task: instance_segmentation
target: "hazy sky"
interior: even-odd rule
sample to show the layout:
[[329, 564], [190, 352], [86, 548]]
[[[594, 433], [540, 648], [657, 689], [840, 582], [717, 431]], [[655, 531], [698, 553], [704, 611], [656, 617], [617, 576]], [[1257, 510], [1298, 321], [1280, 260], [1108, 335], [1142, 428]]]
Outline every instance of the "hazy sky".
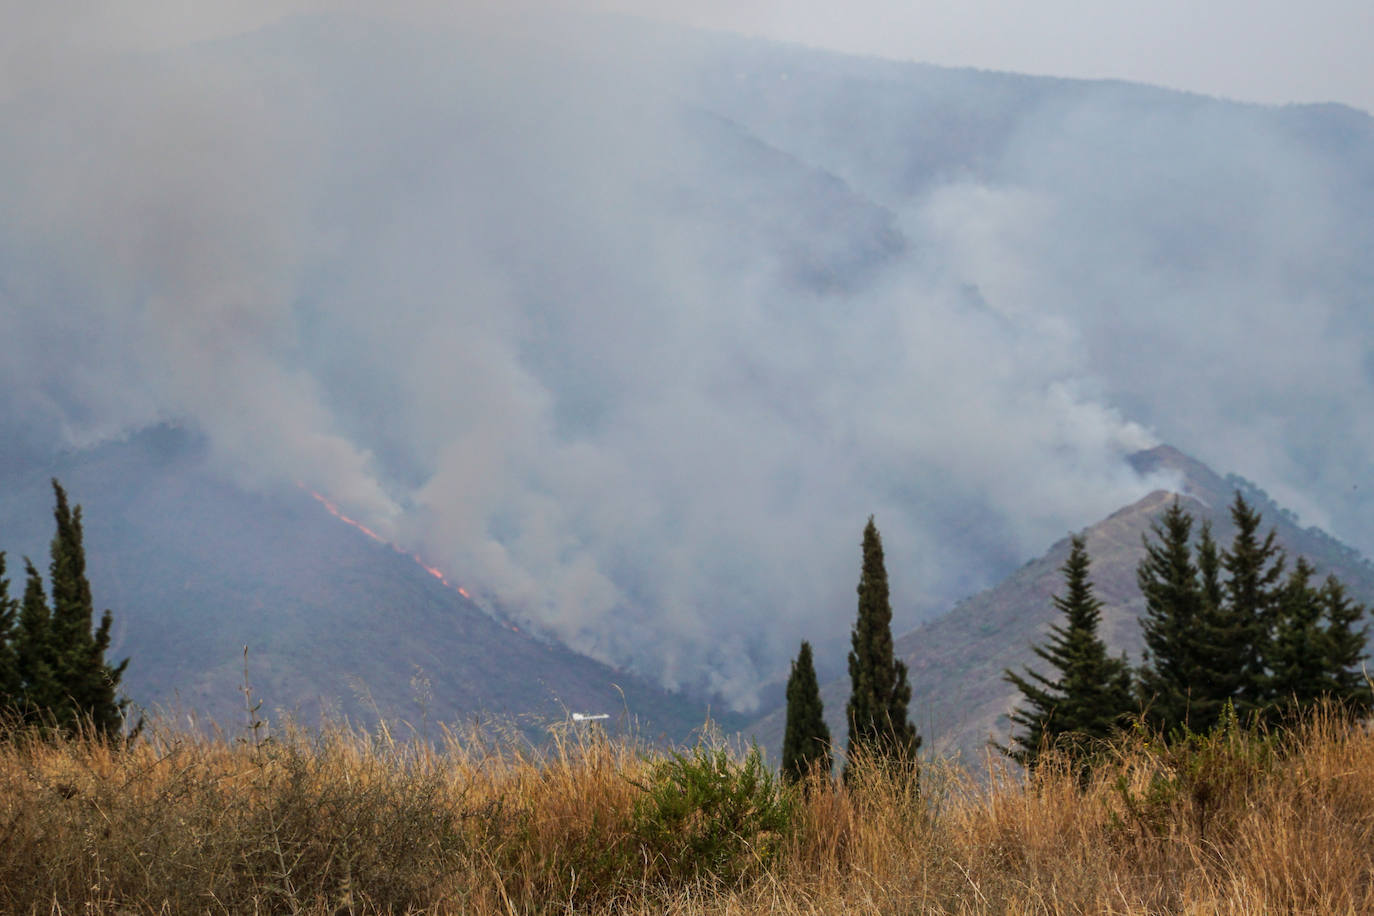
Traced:
[[1075, 0], [1046, 0], [1033, 4], [1003, 0], [967, 0], [914, 3], [904, 0], [694, 0], [468, 0], [457, 5], [413, 0], [399, 5], [336, 0], [246, 0], [212, 7], [161, 0], [143, 0], [137, 4], [83, 3], [76, 15], [67, 5], [17, 4], [6, 13], [8, 39], [0, 36], [0, 81], [47, 53], [46, 42], [99, 46], [115, 44], [154, 45], [251, 28], [295, 10], [349, 8], [451, 22], [499, 10], [502, 16], [538, 17], [550, 8], [606, 9], [851, 52], [948, 65], [1073, 77], [1127, 79], [1240, 100], [1273, 103], [1336, 101], [1374, 112], [1374, 56], [1367, 51], [1374, 32], [1374, 5], [1362, 0], [1235, 0], [1086, 3]]
[[[707, 0], [666, 14], [699, 24], [847, 51], [940, 64], [1061, 76], [1126, 79], [1242, 100], [1266, 102], [1337, 101], [1374, 111], [1374, 57], [1368, 50], [1374, 31], [1374, 5], [1360, 0], [1321, 0], [1300, 4], [1284, 0], [1155, 0], [1151, 2], [1087, 3], [1076, 0], [1044, 0], [1036, 4], [1001, 0], [968, 0], [913, 3], [908, 0], [859, 0], [842, 4], [820, 0]], [[624, 9], [643, 8], [643, 4], [625, 3]]]

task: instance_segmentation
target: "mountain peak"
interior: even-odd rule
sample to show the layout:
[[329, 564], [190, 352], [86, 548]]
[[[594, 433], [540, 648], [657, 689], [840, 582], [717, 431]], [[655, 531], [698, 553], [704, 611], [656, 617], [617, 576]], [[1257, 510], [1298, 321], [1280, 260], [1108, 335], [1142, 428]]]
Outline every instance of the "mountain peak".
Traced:
[[1229, 504], [1232, 485], [1205, 464], [1171, 445], [1162, 444], [1153, 448], [1134, 453], [1127, 458], [1134, 471], [1143, 476], [1154, 475], [1177, 475], [1178, 483], [1171, 491], [1194, 499], [1213, 509]]

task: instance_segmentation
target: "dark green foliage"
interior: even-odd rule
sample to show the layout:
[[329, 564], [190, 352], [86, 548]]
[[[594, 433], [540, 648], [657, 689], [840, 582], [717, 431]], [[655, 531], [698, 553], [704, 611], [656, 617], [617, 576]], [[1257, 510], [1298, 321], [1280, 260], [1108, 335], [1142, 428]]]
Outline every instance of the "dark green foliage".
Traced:
[[6, 563], [6, 554], [0, 551], [0, 724], [8, 716], [14, 715], [19, 709], [22, 697], [22, 685], [15, 645], [15, 639], [18, 623], [18, 602], [9, 597], [9, 580], [5, 577]]
[[29, 559], [25, 557], [26, 585], [20, 608], [18, 630], [15, 637], [15, 655], [22, 685], [21, 709], [26, 723], [35, 724], [41, 719], [50, 719], [62, 700], [62, 692], [59, 688], [56, 673], [56, 663], [51, 636], [51, 617], [41, 577], [37, 569]]
[[1322, 603], [1319, 591], [1310, 584], [1314, 570], [1305, 558], [1299, 558], [1292, 572], [1277, 595], [1273, 636], [1267, 652], [1268, 671], [1265, 693], [1270, 718], [1293, 718], [1302, 707], [1312, 704], [1329, 692], [1330, 682], [1322, 649]]
[[1261, 708], [1268, 698], [1266, 664], [1270, 631], [1276, 621], [1285, 561], [1273, 529], [1261, 540], [1258, 534], [1261, 522], [1261, 514], [1251, 507], [1237, 490], [1231, 510], [1232, 520], [1237, 530], [1230, 549], [1223, 554], [1222, 563], [1227, 574], [1225, 588], [1230, 624], [1236, 630], [1237, 658], [1227, 660], [1240, 673], [1235, 695], [1236, 712], [1242, 717]]
[[[18, 711], [26, 723], [70, 732], [88, 726], [101, 736], [115, 736], [123, 730], [125, 702], [117, 696], [118, 683], [128, 661], [110, 667], [104, 659], [110, 645], [111, 615], [107, 610], [93, 632], [93, 606], [86, 572], [80, 507], [71, 508], [61, 485], [54, 479], [56, 533], [51, 544], [50, 580], [52, 600], [50, 607], [38, 569], [26, 558], [26, 587], [14, 621], [14, 606], [0, 584], [0, 698], [9, 697], [8, 705]], [[12, 682], [5, 681], [11, 661], [14, 673]]]
[[1011, 715], [1012, 722], [1025, 730], [1013, 738], [1013, 748], [1003, 750], [1023, 765], [1034, 766], [1042, 751], [1056, 749], [1079, 757], [1097, 743], [1113, 735], [1133, 708], [1133, 692], [1129, 668], [1124, 659], [1111, 657], [1097, 632], [1102, 604], [1095, 596], [1089, 574], [1090, 560], [1083, 538], [1074, 536], [1069, 557], [1061, 569], [1065, 579], [1065, 595], [1052, 598], [1055, 606], [1064, 616], [1064, 625], [1053, 625], [1049, 642], [1032, 650], [1055, 669], [1057, 676], [1047, 677], [1029, 669], [1024, 677], [1008, 670], [1003, 676], [1023, 693], [1024, 704]]
[[1279, 748], [1273, 736], [1263, 730], [1242, 728], [1231, 705], [1226, 705], [1217, 722], [1202, 734], [1182, 726], [1170, 742], [1161, 742], [1142, 734], [1143, 746], [1154, 765], [1144, 790], [1137, 788], [1123, 773], [1114, 785], [1120, 808], [1109, 807], [1112, 826], [1117, 830], [1156, 840], [1190, 834], [1200, 840], [1223, 840], [1233, 838], [1236, 828], [1252, 810], [1252, 792], [1276, 767], [1280, 760]]
[[848, 757], [852, 760], [859, 747], [874, 757], [914, 767], [921, 739], [907, 716], [911, 694], [906, 665], [895, 658], [891, 628], [892, 613], [880, 536], [870, 515], [863, 534], [861, 578], [858, 587], [858, 614], [852, 633], [852, 645], [848, 660], [852, 689], [846, 712], [848, 728]]
[[635, 807], [633, 832], [638, 842], [636, 858], [663, 883], [676, 886], [700, 880], [731, 886], [770, 866], [792, 826], [792, 805], [788, 794], [780, 791], [757, 748], [752, 749], [741, 764], [734, 761], [726, 749], [698, 746], [689, 754], [677, 753], [656, 768], [644, 796]]
[[1365, 607], [1352, 601], [1346, 593], [1344, 585], [1332, 575], [1326, 579], [1319, 596], [1324, 627], [1319, 644], [1325, 663], [1329, 695], [1353, 714], [1367, 714], [1371, 705], [1370, 686], [1364, 675], [1362, 663], [1366, 656], [1367, 628], [1359, 623], [1366, 613]]
[[1138, 567], [1137, 580], [1146, 606], [1141, 622], [1145, 645], [1145, 663], [1139, 673], [1141, 699], [1150, 722], [1159, 729], [1169, 732], [1189, 722], [1193, 688], [1202, 682], [1199, 660], [1198, 627], [1203, 611], [1203, 591], [1191, 556], [1190, 541], [1193, 519], [1175, 500], [1161, 520], [1152, 525], [1155, 542], [1144, 539], [1146, 555]]
[[1328, 697], [1355, 711], [1369, 708], [1369, 691], [1359, 667], [1364, 655], [1365, 629], [1357, 625], [1365, 609], [1350, 602], [1334, 577], [1319, 589], [1312, 584], [1315, 569], [1301, 558], [1285, 581], [1283, 576], [1286, 562], [1274, 530], [1260, 538], [1261, 515], [1237, 492], [1230, 513], [1237, 532], [1228, 551], [1219, 552], [1206, 523], [1201, 528], [1194, 567], [1188, 539], [1193, 518], [1175, 503], [1154, 528], [1157, 543], [1146, 542], [1147, 555], [1137, 573], [1147, 609], [1142, 619], [1147, 654], [1140, 674], [1142, 699], [1149, 709], [1149, 723], [1166, 734], [1200, 732], [1213, 728], [1229, 710], [1243, 721], [1257, 716], [1271, 722], [1296, 722], [1303, 710]]
[[809, 642], [802, 641], [797, 659], [793, 662], [786, 690], [786, 721], [780, 768], [783, 779], [793, 783], [803, 781], [814, 772], [821, 772], [828, 776], [832, 768], [831, 737], [824, 718], [823, 707]]

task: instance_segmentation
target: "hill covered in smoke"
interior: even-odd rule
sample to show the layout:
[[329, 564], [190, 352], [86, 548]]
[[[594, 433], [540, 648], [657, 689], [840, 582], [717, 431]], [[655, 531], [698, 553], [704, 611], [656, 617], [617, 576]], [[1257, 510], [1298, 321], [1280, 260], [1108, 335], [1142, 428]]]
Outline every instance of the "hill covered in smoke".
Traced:
[[4, 315], [2, 436], [7, 464], [39, 469], [53, 451], [87, 448], [172, 419], [205, 436], [205, 466], [235, 487], [266, 493], [300, 480], [387, 538], [458, 573], [477, 598], [585, 653], [748, 707], [803, 637], [840, 647], [852, 617], [859, 528], [875, 512], [887, 543], [900, 629], [992, 583], [1058, 536], [1139, 498], [1160, 484], [1123, 459], [1162, 438], [1262, 482], [1282, 502], [1362, 549], [1374, 547], [1369, 487], [1357, 488], [1374, 438], [1368, 295], [1374, 136], [1369, 116], [1341, 107], [1262, 108], [1140, 87], [900, 65], [609, 19], [507, 20], [478, 16], [459, 29], [329, 14], [296, 19], [237, 38], [121, 57], [58, 56], [0, 104], [0, 310]]

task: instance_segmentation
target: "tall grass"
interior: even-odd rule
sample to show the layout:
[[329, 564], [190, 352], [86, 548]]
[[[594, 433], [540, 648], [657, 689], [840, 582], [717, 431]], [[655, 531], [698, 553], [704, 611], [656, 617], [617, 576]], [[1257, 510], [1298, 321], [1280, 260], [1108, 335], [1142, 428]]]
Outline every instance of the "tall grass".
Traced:
[[1085, 779], [1075, 766], [1046, 766], [1031, 780], [991, 758], [980, 773], [929, 762], [919, 776], [861, 764], [847, 786], [817, 779], [806, 790], [781, 788], [749, 756], [709, 744], [673, 755], [600, 736], [562, 734], [546, 749], [472, 735], [450, 735], [440, 747], [342, 728], [286, 732], [266, 741], [196, 737], [153, 726], [129, 748], [86, 738], [0, 743], [0, 913], [781, 913], [1374, 913], [1374, 740], [1369, 731], [1320, 714], [1291, 734], [1258, 737], [1233, 729], [1167, 747], [1142, 734], [1123, 739]]

